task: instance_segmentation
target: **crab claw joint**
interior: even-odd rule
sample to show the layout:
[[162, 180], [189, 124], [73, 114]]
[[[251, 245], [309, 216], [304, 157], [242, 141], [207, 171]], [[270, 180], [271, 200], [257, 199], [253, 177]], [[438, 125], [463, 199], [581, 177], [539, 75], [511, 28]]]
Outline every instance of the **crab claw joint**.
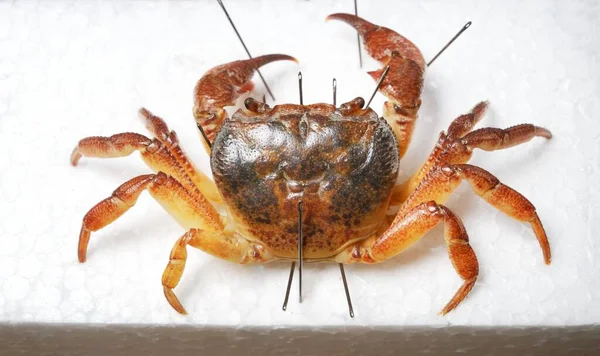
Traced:
[[200, 124], [211, 142], [227, 116], [224, 106], [233, 106], [241, 94], [246, 93], [252, 90], [254, 86], [251, 80], [256, 70], [264, 65], [275, 61], [288, 60], [298, 63], [297, 59], [291, 56], [283, 54], [269, 54], [245, 60], [236, 61], [217, 66], [211, 69], [198, 81], [194, 90], [194, 103], [193, 114], [199, 126]]

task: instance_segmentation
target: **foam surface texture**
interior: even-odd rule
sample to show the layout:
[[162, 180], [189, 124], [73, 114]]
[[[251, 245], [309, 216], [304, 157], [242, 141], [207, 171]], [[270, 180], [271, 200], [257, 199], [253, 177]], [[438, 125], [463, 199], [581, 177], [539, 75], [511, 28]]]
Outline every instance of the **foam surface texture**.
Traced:
[[[91, 324], [174, 325], [203, 328], [274, 327], [305, 328], [343, 328], [446, 327], [580, 326], [600, 323], [600, 41], [597, 22], [600, 12], [597, 1], [555, 2], [541, 1], [513, 2], [466, 1], [359, 2], [360, 15], [374, 23], [394, 29], [418, 44], [427, 61], [470, 19], [474, 24], [427, 70], [422, 107], [412, 143], [401, 164], [403, 179], [419, 167], [451, 120], [483, 100], [491, 101], [489, 112], [477, 127], [506, 127], [527, 122], [548, 128], [555, 135], [550, 141], [539, 137], [525, 144], [498, 152], [476, 151], [471, 163], [485, 168], [533, 202], [546, 229], [553, 253], [552, 266], [544, 265], [538, 244], [529, 226], [510, 219], [474, 195], [467, 184], [462, 184], [447, 204], [463, 220], [480, 264], [480, 277], [466, 301], [445, 317], [437, 314], [462, 283], [448, 257], [440, 226], [403, 254], [380, 265], [352, 265], [345, 267], [357, 317], [350, 319], [338, 266], [331, 264], [305, 265], [303, 303], [298, 304], [296, 279], [287, 313], [281, 310], [289, 264], [249, 266], [231, 264], [189, 247], [186, 270], [176, 292], [190, 315], [181, 317], [165, 301], [160, 280], [174, 242], [185, 231], [145, 192], [135, 207], [110, 226], [92, 235], [86, 264], [77, 263], [77, 241], [83, 215], [127, 179], [149, 172], [136, 153], [126, 158], [103, 160], [84, 157], [77, 168], [69, 165], [70, 152], [81, 137], [131, 131], [147, 134], [136, 113], [142, 105], [162, 117], [179, 136], [183, 148], [203, 172], [211, 171], [191, 114], [193, 86], [204, 72], [215, 65], [247, 57], [216, 1], [183, 2], [39, 2], [0, 2], [0, 165], [0, 329], [14, 323]], [[276, 103], [298, 103], [297, 70], [304, 74], [304, 103], [331, 102], [331, 78], [338, 80], [338, 104], [358, 96], [369, 98], [375, 84], [366, 71], [381, 67], [363, 51], [364, 69], [359, 69], [355, 31], [345, 23], [324, 20], [329, 13], [353, 11], [352, 1], [229, 1], [225, 3], [252, 54], [283, 53], [295, 56], [301, 63], [277, 62], [261, 69], [276, 97]], [[253, 97], [261, 98], [265, 88], [256, 75]], [[371, 107], [381, 114], [384, 97], [378, 93]]]

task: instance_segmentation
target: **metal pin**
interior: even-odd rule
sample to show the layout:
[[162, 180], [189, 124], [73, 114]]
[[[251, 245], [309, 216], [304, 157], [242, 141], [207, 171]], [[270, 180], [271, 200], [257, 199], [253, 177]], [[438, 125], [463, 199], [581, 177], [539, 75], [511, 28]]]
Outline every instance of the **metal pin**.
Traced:
[[[358, 50], [359, 58], [360, 68], [362, 68], [362, 53], [361, 49], [360, 36], [357, 30], [357, 36]], [[358, 16], [357, 5], [357, 0], [354, 0], [354, 4], [355, 16]]]
[[197, 125], [197, 126], [202, 135], [203, 138], [207, 144], [210, 149], [212, 149], [212, 145], [205, 132], [202, 127], [198, 122]]
[[303, 98], [302, 81], [302, 73], [300, 72], [298, 72], [298, 77], [299, 91], [300, 101], [300, 105], [303, 105]]
[[296, 262], [292, 262], [289, 274], [288, 282], [287, 286], [284, 300], [282, 308], [283, 311], [286, 311], [290, 292], [294, 274]]
[[[349, 310], [349, 314], [351, 318], [354, 318], [354, 313], [352, 304], [349, 290], [345, 273], [344, 268], [342, 263], [339, 263], [339, 266], [345, 291], [347, 301]], [[333, 78], [332, 84], [333, 86], [333, 104], [335, 108], [336, 106], [337, 83], [337, 82], [336, 78]]]
[[[299, 273], [299, 302], [302, 303], [302, 280], [303, 258], [303, 241], [302, 226], [303, 206], [303, 202], [299, 200], [298, 205], [298, 251]], [[289, 275], [284, 301], [282, 308], [283, 311], [286, 311], [290, 292], [293, 279], [296, 262], [294, 261], [291, 265]]]
[[354, 318], [354, 313], [350, 295], [346, 277], [343, 265], [342, 263], [339, 263], [339, 266], [345, 291], [349, 310], [349, 314], [351, 318]]
[[449, 46], [451, 44], [467, 29], [471, 26], [472, 22], [468, 21], [459, 31], [433, 58], [427, 64], [427, 66], [429, 66], [446, 50]]
[[336, 78], [333, 78], [332, 84], [333, 86], [333, 106], [337, 108], [336, 103], [337, 85], [337, 81]]
[[390, 68], [389, 64], [385, 69], [377, 83], [374, 91], [366, 105], [365, 108], [368, 108], [370, 104], [378, 90], [381, 84], [388, 72]]
[[266, 103], [266, 96], [267, 95], [263, 94], [262, 101], [265, 105]]
[[302, 226], [303, 206], [303, 202], [299, 200], [298, 205], [298, 246], [299, 278], [299, 303], [302, 303], [302, 281], [303, 259], [303, 239]]
[[[225, 7], [222, 1], [223, 0], [217, 0], [222, 9], [234, 30], [237, 36], [244, 48], [249, 58], [251, 59], [253, 58], [245, 44], [232, 20]], [[255, 68], [266, 89], [273, 101], [275, 101], [275, 98], [260, 71], [258, 68]]]

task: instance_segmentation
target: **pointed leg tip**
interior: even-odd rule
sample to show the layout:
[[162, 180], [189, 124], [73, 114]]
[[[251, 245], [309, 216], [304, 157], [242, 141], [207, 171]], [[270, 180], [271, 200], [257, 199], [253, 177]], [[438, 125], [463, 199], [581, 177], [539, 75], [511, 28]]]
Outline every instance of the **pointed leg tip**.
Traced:
[[78, 251], [77, 253], [78, 257], [78, 261], [81, 263], [85, 263], [87, 259], [87, 250], [86, 252], [87, 246], [82, 246], [81, 243], [78, 247]]
[[542, 251], [545, 265], [551, 265], [552, 259], [551, 251], [549, 245], [544, 249]]
[[73, 150], [73, 151], [70, 157], [70, 162], [71, 166], [76, 167], [78, 164], [78, 162], [82, 156], [77, 147]]
[[437, 314], [443, 317], [447, 316], [447, 314], [454, 310], [458, 305], [459, 304], [454, 304], [453, 301], [450, 302]]
[[472, 111], [472, 113], [479, 116], [483, 116], [486, 112], [488, 109], [490, 105], [490, 102], [487, 100], [483, 101], [482, 101], [475, 106]]
[[163, 286], [164, 294], [168, 302], [175, 311], [182, 315], [186, 315], [188, 314], [186, 310], [182, 305], [174, 293], [172, 289]]
[[547, 129], [541, 127], [537, 127], [538, 132], [538, 136], [539, 136], [543, 137], [547, 139], [551, 139], [553, 136], [551, 132]]
[[85, 263], [87, 259], [87, 254], [86, 250], [81, 248], [82, 247], [78, 247], [78, 261], [81, 263]]
[[145, 118], [150, 116], [152, 115], [149, 110], [148, 111], [145, 107], [141, 107], [138, 111], [138, 113], [141, 117]]
[[80, 263], [84, 263], [86, 261], [88, 244], [90, 239], [91, 231], [87, 229], [85, 223], [82, 226], [80, 233], [77, 252], [78, 250], [78, 259]]
[[457, 302], [453, 297], [453, 300], [452, 300], [445, 305], [444, 307], [438, 314], [443, 317], [447, 316], [447, 314], [454, 310], [462, 300], [461, 300]]

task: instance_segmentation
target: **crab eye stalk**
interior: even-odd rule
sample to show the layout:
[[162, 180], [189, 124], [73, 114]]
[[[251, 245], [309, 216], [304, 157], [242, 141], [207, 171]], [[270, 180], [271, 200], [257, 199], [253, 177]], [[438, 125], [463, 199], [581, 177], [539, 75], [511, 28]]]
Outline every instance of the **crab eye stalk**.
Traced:
[[348, 102], [341, 104], [339, 110], [342, 114], [347, 115], [353, 115], [357, 114], [363, 110], [363, 107], [365, 103], [365, 101], [362, 97], [358, 97]]
[[254, 113], [261, 114], [266, 112], [271, 109], [270, 108], [267, 104], [254, 99], [254, 98], [249, 97], [244, 101], [244, 105], [246, 109]]

